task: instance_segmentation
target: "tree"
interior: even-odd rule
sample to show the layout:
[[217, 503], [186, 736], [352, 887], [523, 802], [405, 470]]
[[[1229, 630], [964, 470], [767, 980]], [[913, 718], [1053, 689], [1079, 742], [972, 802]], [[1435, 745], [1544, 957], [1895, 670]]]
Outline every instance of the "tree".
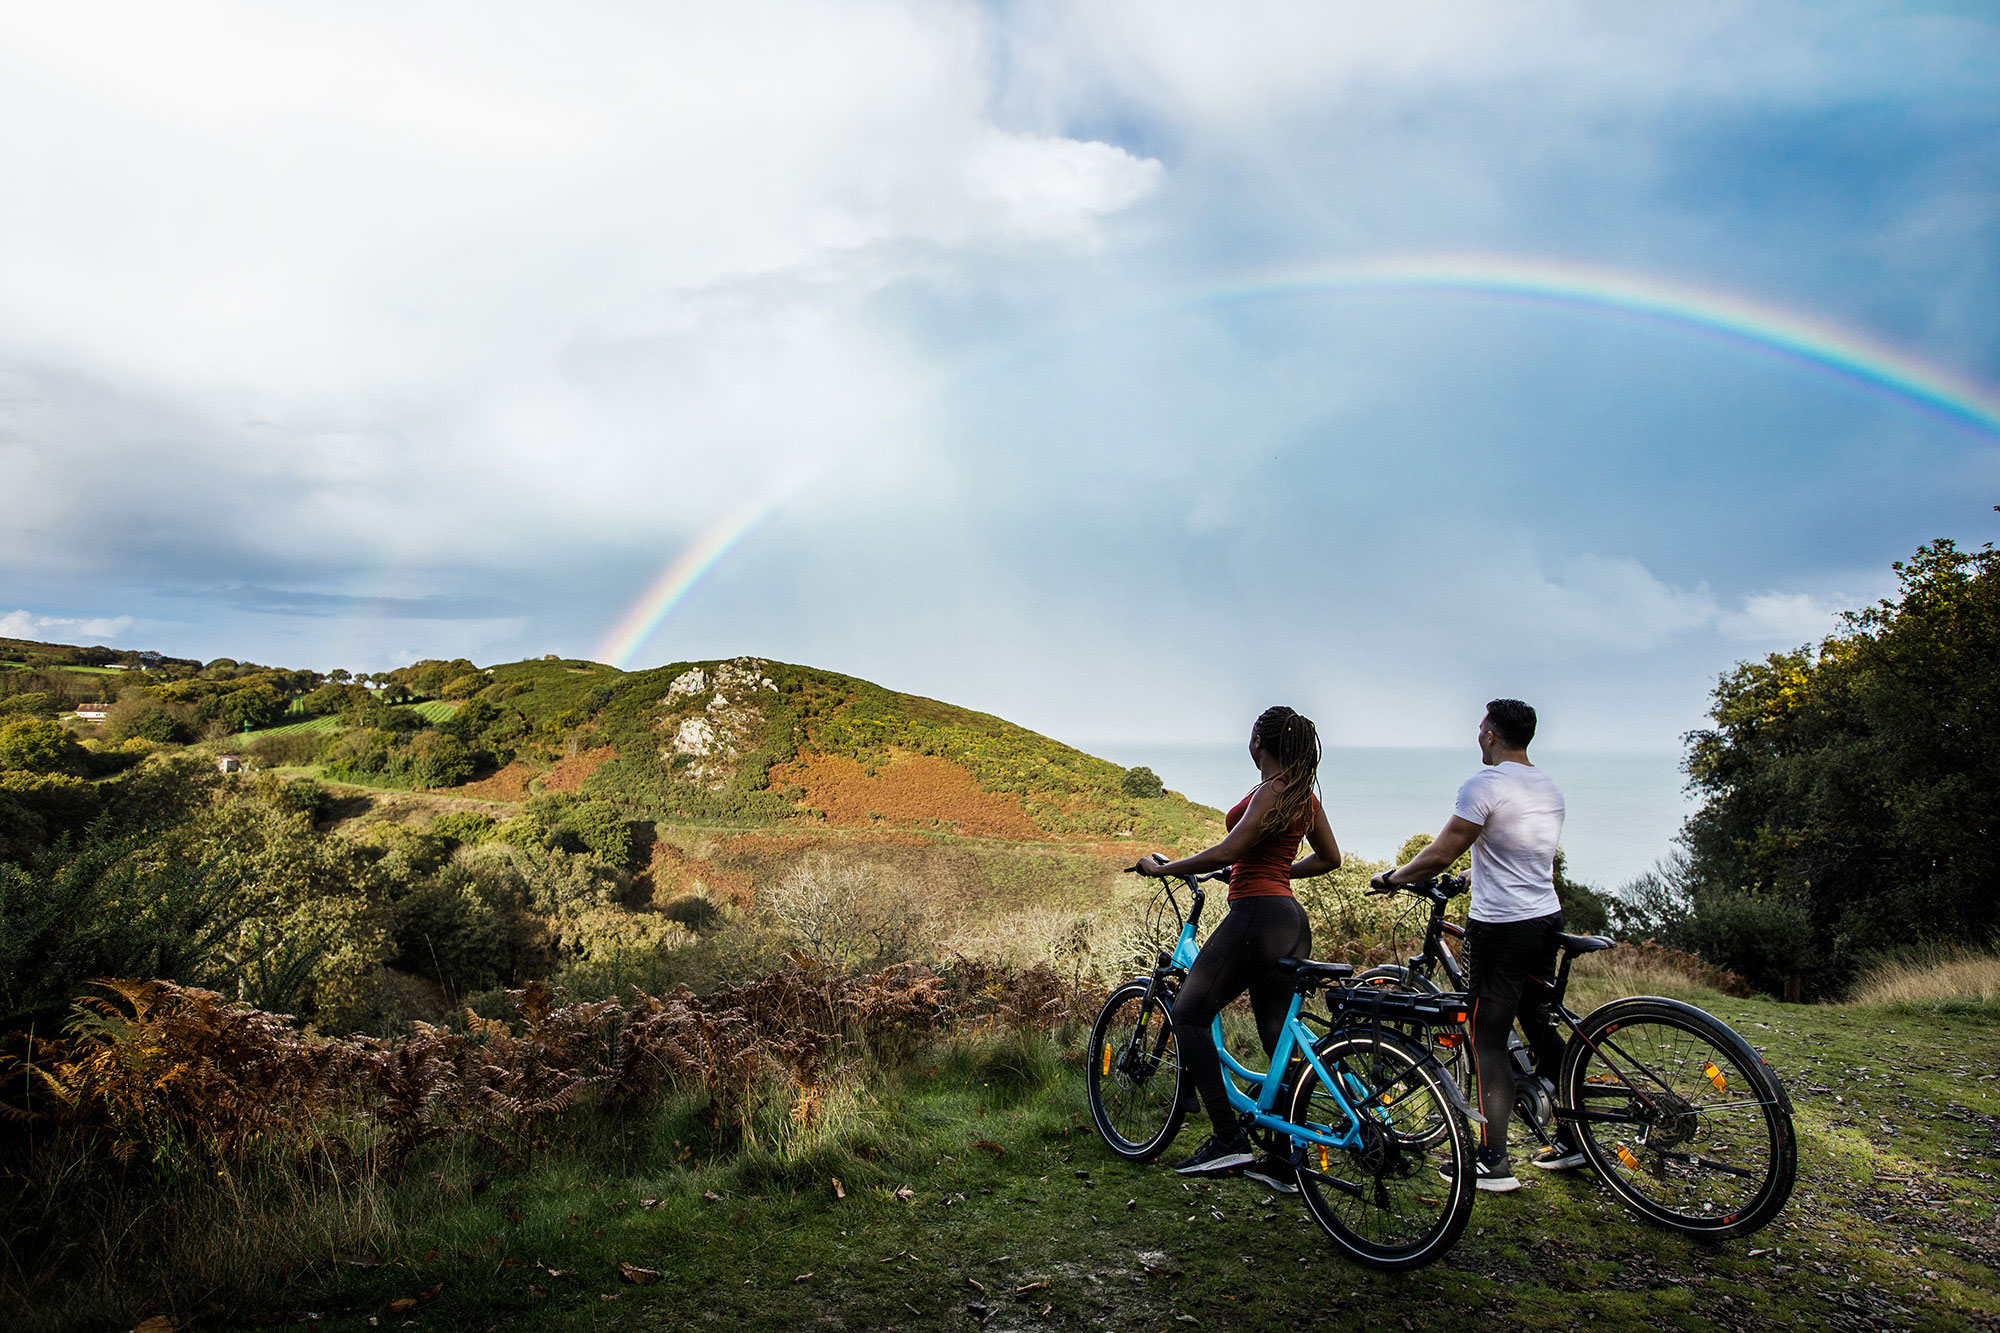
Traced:
[[1844, 629], [1818, 646], [1739, 665], [1713, 691], [1712, 728], [1691, 733], [1686, 771], [1706, 802], [1682, 833], [1688, 856], [1684, 879], [1696, 933], [1708, 934], [1703, 955], [1774, 991], [1788, 985], [1795, 993], [1838, 994], [1859, 970], [1884, 952], [1927, 942], [1991, 942], [2000, 926], [2000, 842], [2000, 555], [1989, 545], [1969, 553], [1939, 539], [1897, 565], [1900, 596], [1846, 616]]
[[472, 776], [476, 766], [472, 754], [461, 741], [440, 731], [427, 730], [414, 735], [405, 748], [405, 761], [411, 780], [422, 787], [446, 787], [465, 782]]
[[86, 762], [86, 753], [71, 733], [56, 722], [44, 718], [22, 717], [0, 725], [0, 769], [46, 774], [83, 772]]
[[1136, 798], [1158, 798], [1164, 795], [1163, 781], [1149, 768], [1141, 766], [1126, 770], [1121, 779], [1121, 787], [1125, 796]]

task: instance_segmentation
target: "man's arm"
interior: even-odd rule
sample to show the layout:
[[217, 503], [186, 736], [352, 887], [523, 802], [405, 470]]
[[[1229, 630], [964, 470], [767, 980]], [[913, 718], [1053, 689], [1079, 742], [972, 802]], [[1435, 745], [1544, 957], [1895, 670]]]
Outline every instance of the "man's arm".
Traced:
[[1483, 831], [1483, 826], [1453, 814], [1434, 840], [1403, 865], [1378, 874], [1371, 879], [1371, 892], [1384, 893], [1393, 892], [1396, 885], [1425, 879], [1444, 871], [1473, 844]]

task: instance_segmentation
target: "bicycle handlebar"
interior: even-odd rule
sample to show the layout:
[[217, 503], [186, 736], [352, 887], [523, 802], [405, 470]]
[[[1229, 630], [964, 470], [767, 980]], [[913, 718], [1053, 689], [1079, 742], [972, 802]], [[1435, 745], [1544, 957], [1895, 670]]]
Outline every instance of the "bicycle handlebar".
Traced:
[[[1390, 892], [1405, 892], [1436, 901], [1444, 901], [1468, 890], [1470, 886], [1469, 876], [1438, 875], [1425, 880], [1405, 883], [1388, 883], [1385, 887]], [[1382, 890], [1370, 888], [1370, 892], [1381, 894]]]

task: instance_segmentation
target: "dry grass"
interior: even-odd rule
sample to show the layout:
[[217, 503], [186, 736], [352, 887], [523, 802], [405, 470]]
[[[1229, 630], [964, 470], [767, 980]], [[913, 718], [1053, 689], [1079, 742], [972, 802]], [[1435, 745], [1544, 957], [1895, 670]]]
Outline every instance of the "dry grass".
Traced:
[[2000, 955], [1969, 950], [1953, 950], [1929, 957], [1904, 960], [1884, 965], [1863, 976], [1855, 988], [1849, 1004], [1884, 1006], [1930, 1013], [1991, 1011], [2000, 1008]]
[[1570, 1007], [1583, 1013], [1599, 1004], [1628, 995], [1657, 995], [1677, 999], [1712, 1010], [1735, 994], [1746, 995], [1750, 992], [1740, 977], [1709, 966], [1695, 956], [1662, 948], [1649, 942], [1639, 945], [1624, 944], [1614, 949], [1582, 956], [1573, 962], [1567, 1000]]

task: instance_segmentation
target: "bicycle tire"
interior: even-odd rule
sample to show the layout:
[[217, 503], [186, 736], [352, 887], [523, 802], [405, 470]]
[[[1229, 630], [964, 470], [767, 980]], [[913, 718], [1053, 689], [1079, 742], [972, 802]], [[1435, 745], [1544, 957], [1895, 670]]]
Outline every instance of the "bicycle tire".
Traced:
[[1632, 1212], [1671, 1229], [1718, 1239], [1752, 1234], [1776, 1216], [1790, 1197], [1798, 1166], [1790, 1101], [1778, 1077], [1741, 1036], [1706, 1011], [1661, 997], [1630, 997], [1607, 1003], [1583, 1018], [1565, 1052], [1560, 1081], [1566, 1107], [1630, 1115], [1629, 1122], [1571, 1121], [1570, 1132], [1607, 1186]]
[[1115, 1153], [1132, 1162], [1147, 1162], [1159, 1156], [1177, 1135], [1191, 1103], [1190, 1079], [1179, 1061], [1172, 1029], [1171, 992], [1161, 986], [1148, 995], [1149, 983], [1136, 979], [1111, 992], [1092, 1027], [1086, 1070], [1087, 1097], [1098, 1133]]
[[1414, 974], [1406, 967], [1399, 965], [1379, 965], [1356, 975], [1352, 984], [1383, 985], [1391, 988], [1427, 994], [1441, 994], [1440, 988], [1426, 975]]
[[1354, 1129], [1362, 1141], [1354, 1148], [1324, 1150], [1307, 1143], [1297, 1179], [1308, 1211], [1337, 1247], [1363, 1266], [1396, 1272], [1428, 1264], [1446, 1252], [1462, 1233], [1472, 1206], [1476, 1169], [1471, 1134], [1447, 1095], [1438, 1067], [1414, 1046], [1387, 1034], [1336, 1031], [1315, 1044], [1315, 1053], [1365, 1123], [1355, 1127], [1309, 1065], [1296, 1080], [1287, 1117], [1295, 1124], [1317, 1128], [1338, 1137]]

